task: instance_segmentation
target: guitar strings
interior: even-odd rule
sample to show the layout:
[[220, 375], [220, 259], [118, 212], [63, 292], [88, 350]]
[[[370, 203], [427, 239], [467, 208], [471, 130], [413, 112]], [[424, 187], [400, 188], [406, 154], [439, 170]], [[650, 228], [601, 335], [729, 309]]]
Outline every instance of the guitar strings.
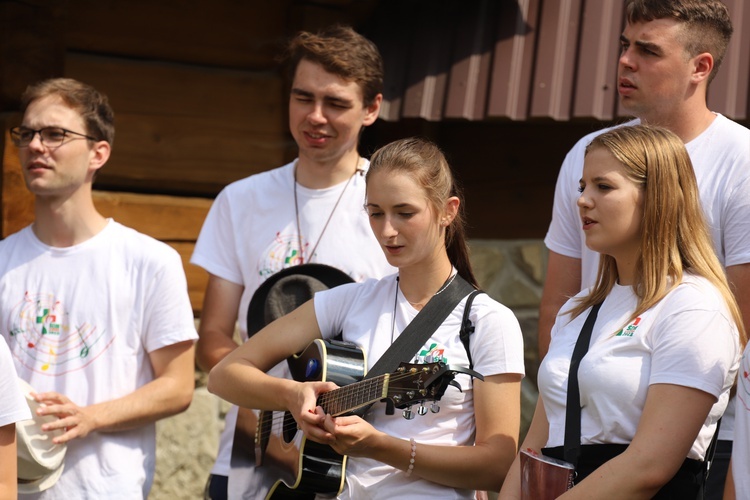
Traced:
[[[321, 399], [328, 399], [332, 398], [349, 400], [353, 402], [345, 407], [351, 412], [354, 400], [368, 392], [373, 393], [373, 397], [361, 405], [361, 407], [375, 399], [376, 401], [382, 398], [375, 396], [382, 394], [383, 383], [385, 375], [379, 377], [369, 380], [357, 382], [323, 394], [319, 398], [319, 402], [325, 404]], [[261, 439], [279, 429], [278, 423], [287, 419], [287, 412], [281, 410], [273, 411], [270, 421], [272, 429], [267, 432], [260, 432]], [[413, 377], [416, 373], [408, 373], [396, 373], [390, 374], [389, 382], [397, 382], [400, 380]], [[406, 393], [414, 390], [413, 389], [403, 388], [397, 388], [389, 387], [390, 394], [397, 393]], [[296, 421], [292, 420], [293, 421], [286, 425], [280, 430], [283, 432], [296, 428]], [[373, 392], [365, 387], [375, 385], [379, 385], [379, 390]], [[367, 383], [363, 384], [362, 382], [375, 382], [375, 384], [371, 383]]]
[[[320, 403], [325, 403], [324, 399], [344, 399], [347, 397], [353, 402], [356, 396], [361, 396], [368, 392], [374, 392], [364, 387], [371, 387], [380, 384], [379, 390], [374, 393], [377, 394], [382, 393], [383, 383], [385, 379], [385, 374], [372, 379], [368, 379], [344, 386], [336, 390], [321, 394], [318, 401]], [[291, 430], [297, 430], [297, 424], [294, 419], [288, 424], [283, 425], [279, 430], [279, 422], [283, 423], [287, 418], [287, 410], [274, 410], [270, 419], [270, 428], [266, 431], [261, 430], [258, 437], [262, 439], [279, 431], [283, 434]], [[390, 373], [389, 382], [397, 382], [404, 379], [411, 378], [418, 373], [430, 374], [426, 372], [406, 372], [402, 373]], [[389, 393], [400, 393], [404, 394], [415, 390], [408, 388], [395, 388], [389, 387]], [[345, 407], [350, 411], [354, 410], [350, 405]], [[362, 406], [371, 402], [369, 400], [361, 405]], [[424, 396], [429, 400], [429, 395]], [[418, 397], [414, 402], [419, 402]], [[364, 382], [374, 382], [372, 383], [362, 383]], [[382, 398], [374, 398], [378, 400]]]

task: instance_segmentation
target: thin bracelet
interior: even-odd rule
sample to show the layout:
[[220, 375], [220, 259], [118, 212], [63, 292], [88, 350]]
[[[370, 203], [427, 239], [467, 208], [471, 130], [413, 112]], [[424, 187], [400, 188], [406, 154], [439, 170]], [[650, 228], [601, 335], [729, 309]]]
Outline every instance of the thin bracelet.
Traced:
[[411, 448], [409, 465], [405, 475], [408, 477], [411, 475], [414, 468], [416, 453], [416, 443], [414, 439], [415, 438], [410, 438], [410, 442]]

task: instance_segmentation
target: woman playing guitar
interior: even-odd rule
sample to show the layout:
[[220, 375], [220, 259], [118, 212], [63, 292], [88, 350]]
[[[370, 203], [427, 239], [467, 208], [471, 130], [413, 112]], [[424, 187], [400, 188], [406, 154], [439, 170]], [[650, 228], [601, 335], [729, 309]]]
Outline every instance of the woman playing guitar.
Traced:
[[398, 268], [398, 273], [382, 279], [343, 285], [321, 292], [293, 312], [268, 325], [210, 371], [208, 390], [231, 402], [247, 408], [288, 411], [308, 440], [330, 446], [336, 453], [347, 456], [346, 479], [338, 498], [457, 498], [473, 498], [476, 490], [498, 491], [516, 454], [520, 419], [520, 383], [524, 373], [523, 342], [518, 321], [510, 310], [482, 293], [476, 296], [468, 316], [474, 326], [468, 348], [458, 338], [467, 299], [460, 302], [412, 359], [413, 363], [443, 362], [452, 366], [471, 367], [485, 377], [483, 381], [459, 373], [455, 380], [462, 388], [448, 387], [437, 408], [420, 407], [413, 421], [398, 411], [388, 416], [384, 403], [375, 403], [363, 417], [351, 415], [331, 416], [318, 405], [319, 395], [337, 388], [331, 381], [304, 382], [267, 376], [265, 371], [319, 339], [343, 332], [343, 340], [360, 346], [367, 354], [367, 369], [373, 365], [433, 296], [439, 295], [459, 276], [476, 287], [465, 238], [462, 201], [445, 158], [436, 145], [422, 139], [406, 139], [386, 145], [373, 155], [367, 177], [366, 204], [372, 229], [390, 264]]

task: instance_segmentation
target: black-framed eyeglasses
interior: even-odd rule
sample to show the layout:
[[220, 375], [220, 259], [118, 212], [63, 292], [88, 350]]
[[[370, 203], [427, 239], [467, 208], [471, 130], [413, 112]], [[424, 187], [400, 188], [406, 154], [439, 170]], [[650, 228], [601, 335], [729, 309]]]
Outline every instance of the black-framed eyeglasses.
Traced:
[[40, 137], [40, 141], [45, 145], [49, 147], [57, 147], [62, 145], [69, 136], [77, 136], [94, 141], [99, 140], [94, 137], [81, 133], [76, 132], [59, 127], [46, 127], [36, 130], [21, 126], [11, 128], [10, 132], [12, 141], [16, 147], [27, 147], [33, 140], [34, 136], [38, 133]]

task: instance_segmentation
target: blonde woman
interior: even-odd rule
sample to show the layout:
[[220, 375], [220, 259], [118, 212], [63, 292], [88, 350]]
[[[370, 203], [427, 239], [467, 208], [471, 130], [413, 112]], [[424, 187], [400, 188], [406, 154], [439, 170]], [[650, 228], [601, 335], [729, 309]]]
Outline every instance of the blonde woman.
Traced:
[[[588, 348], [577, 372], [580, 403], [580, 447], [575, 485], [560, 498], [624, 498], [702, 498], [706, 452], [728, 400], [745, 336], [739, 311], [712, 246], [699, 201], [699, 196], [690, 160], [680, 139], [666, 129], [648, 126], [616, 128], [595, 138], [587, 148], [578, 202], [580, 220], [588, 247], [602, 254], [596, 285], [576, 295], [560, 310], [552, 332], [552, 343], [538, 373], [540, 395], [531, 427], [522, 446], [558, 458], [565, 458], [565, 436], [569, 373], [574, 346], [593, 306], [601, 303]], [[520, 458], [516, 459], [500, 495], [504, 499], [520, 498]]]

